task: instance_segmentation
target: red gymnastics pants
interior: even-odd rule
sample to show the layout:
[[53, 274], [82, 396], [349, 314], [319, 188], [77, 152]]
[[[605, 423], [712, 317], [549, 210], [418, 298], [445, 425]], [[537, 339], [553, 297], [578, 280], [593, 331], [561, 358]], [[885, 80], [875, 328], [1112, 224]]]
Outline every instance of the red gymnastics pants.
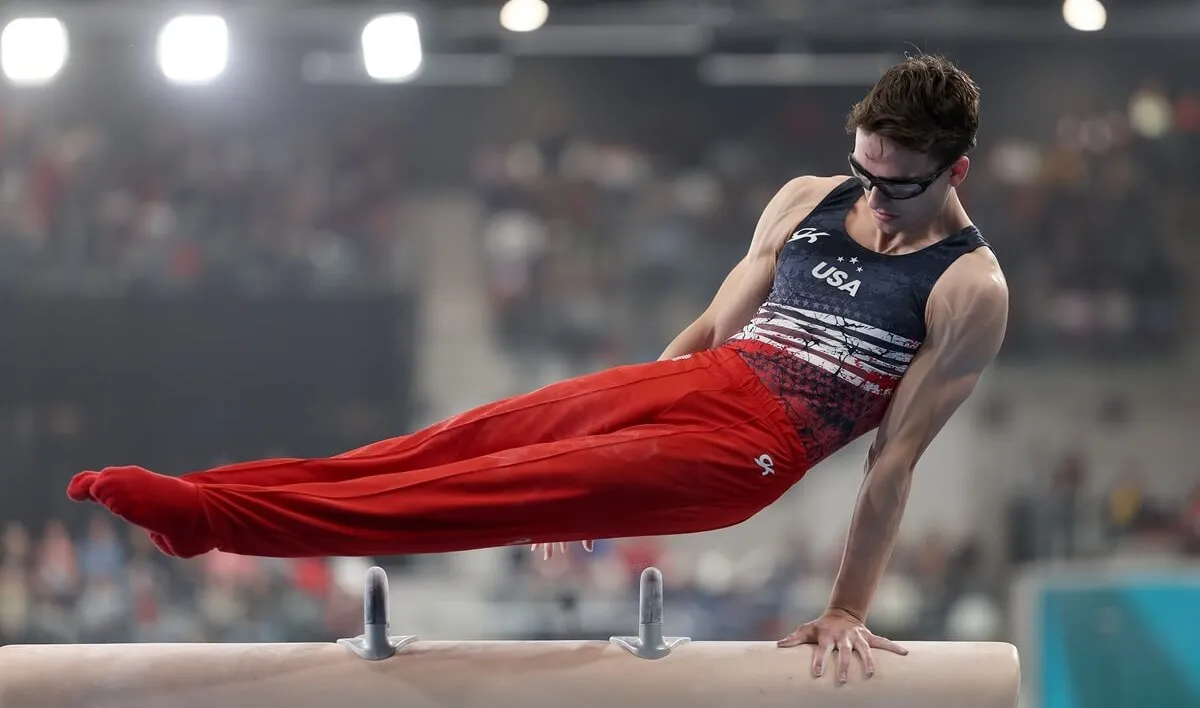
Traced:
[[691, 533], [727, 527], [744, 521], [780, 497], [809, 468], [799, 439], [781, 406], [734, 350], [722, 348], [672, 360], [623, 366], [565, 381], [474, 409], [420, 431], [323, 459], [274, 459], [242, 463], [172, 478], [137, 467], [114, 467], [77, 474], [67, 490], [71, 499], [101, 503], [119, 516], [148, 530], [160, 550], [186, 558], [217, 549], [237, 554], [276, 557], [357, 556], [446, 552], [531, 543]]

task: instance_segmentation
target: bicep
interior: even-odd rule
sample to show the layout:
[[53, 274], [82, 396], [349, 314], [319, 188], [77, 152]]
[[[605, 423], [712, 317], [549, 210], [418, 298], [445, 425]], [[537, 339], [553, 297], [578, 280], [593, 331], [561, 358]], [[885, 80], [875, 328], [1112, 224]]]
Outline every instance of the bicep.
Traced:
[[898, 387], [881, 423], [871, 451], [872, 464], [876, 464], [882, 459], [889, 459], [903, 466], [913, 466], [934, 438], [973, 391], [982, 373], [982, 369], [953, 371], [938, 360], [938, 354], [932, 350], [925, 350], [917, 355], [910, 368]]
[[731, 271], [722, 284], [706, 313], [712, 323], [716, 341], [721, 342], [737, 333], [747, 324], [768, 294], [773, 281], [775, 260], [762, 254], [751, 253], [742, 259]]
[[898, 387], [881, 423], [872, 452], [873, 458], [889, 457], [895, 464], [911, 468], [950, 418], [972, 393], [983, 372], [996, 356], [1004, 339], [1008, 309], [1007, 291], [1002, 280], [992, 280], [959, 289], [937, 305], [929, 338], [919, 351]]

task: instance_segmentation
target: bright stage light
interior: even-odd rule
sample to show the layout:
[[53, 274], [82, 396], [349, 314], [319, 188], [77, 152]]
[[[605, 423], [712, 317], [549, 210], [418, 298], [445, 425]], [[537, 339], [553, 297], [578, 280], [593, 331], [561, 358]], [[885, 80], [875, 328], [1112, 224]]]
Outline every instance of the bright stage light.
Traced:
[[8, 23], [0, 34], [0, 67], [11, 82], [22, 85], [39, 85], [48, 83], [57, 76], [65, 65], [68, 54], [68, 39], [65, 25], [57, 18], [17, 18]]
[[376, 16], [363, 29], [361, 39], [363, 63], [368, 76], [378, 81], [404, 81], [414, 76], [422, 65], [422, 50], [418, 23], [413, 16], [403, 13]]
[[1064, 21], [1073, 29], [1078, 31], [1091, 32], [1100, 31], [1105, 27], [1107, 16], [1106, 9], [1100, 0], [1065, 0], [1063, 7], [1063, 13]]
[[508, 0], [500, 11], [500, 22], [505, 29], [515, 32], [531, 32], [543, 26], [548, 18], [549, 10], [547, 3], [543, 0]]
[[223, 74], [228, 62], [229, 46], [228, 26], [221, 16], [188, 15], [176, 17], [165, 24], [160, 31], [157, 44], [157, 57], [162, 72], [169, 81], [179, 84], [207, 84]]

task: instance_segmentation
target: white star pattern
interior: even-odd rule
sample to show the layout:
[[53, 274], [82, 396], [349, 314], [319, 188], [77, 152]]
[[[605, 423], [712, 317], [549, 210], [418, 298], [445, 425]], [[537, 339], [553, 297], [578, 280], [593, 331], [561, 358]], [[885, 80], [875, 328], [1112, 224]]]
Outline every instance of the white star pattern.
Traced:
[[855, 258], [851, 258], [850, 261], [852, 263], [858, 263], [858, 259], [856, 256]]
[[858, 267], [857, 270], [857, 272], [863, 272], [863, 268], [862, 267]]
[[838, 257], [837, 261], [839, 262], [843, 262], [844, 261], [844, 257]]

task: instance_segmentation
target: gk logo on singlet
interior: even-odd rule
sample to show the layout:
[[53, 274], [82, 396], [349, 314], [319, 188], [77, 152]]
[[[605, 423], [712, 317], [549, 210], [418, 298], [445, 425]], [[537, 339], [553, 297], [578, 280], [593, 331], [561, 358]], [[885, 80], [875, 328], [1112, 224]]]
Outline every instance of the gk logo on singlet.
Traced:
[[817, 243], [818, 237], [827, 236], [831, 234], [809, 227], [805, 227], [795, 231], [788, 240], [787, 243], [795, 241], [801, 241], [809, 243]]

